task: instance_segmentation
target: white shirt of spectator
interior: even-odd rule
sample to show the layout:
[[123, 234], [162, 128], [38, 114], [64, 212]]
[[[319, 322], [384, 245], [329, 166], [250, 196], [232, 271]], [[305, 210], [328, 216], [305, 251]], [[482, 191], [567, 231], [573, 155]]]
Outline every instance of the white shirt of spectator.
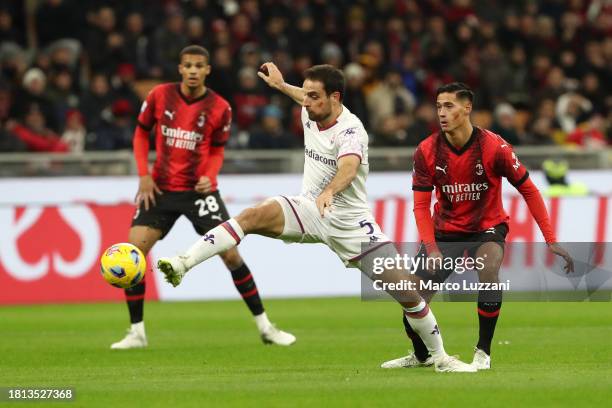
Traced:
[[317, 123], [309, 119], [305, 107], [301, 112], [301, 118], [304, 131], [305, 155], [304, 174], [301, 195], [314, 201], [335, 176], [338, 169], [338, 161], [341, 157], [352, 154], [358, 156], [361, 162], [357, 175], [350, 185], [343, 191], [335, 195], [332, 206], [333, 213], [359, 214], [369, 210], [365, 184], [369, 170], [368, 155], [368, 135], [360, 119], [352, 113], [343, 105], [342, 111], [335, 124], [326, 129], [319, 130]]

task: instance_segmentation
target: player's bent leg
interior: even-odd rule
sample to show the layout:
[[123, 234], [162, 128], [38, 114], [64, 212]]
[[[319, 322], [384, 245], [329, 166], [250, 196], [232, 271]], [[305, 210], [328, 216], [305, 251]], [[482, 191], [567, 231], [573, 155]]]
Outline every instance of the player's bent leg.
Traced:
[[[406, 319], [410, 326], [418, 335], [426, 346], [432, 358], [434, 367], [437, 372], [476, 372], [476, 368], [459, 360], [455, 357], [448, 355], [445, 351], [441, 334], [435, 317], [428, 305], [420, 296], [416, 290], [405, 290], [401, 291], [386, 291], [392, 296], [403, 306]], [[384, 282], [391, 283], [397, 283], [408, 280], [414, 282], [418, 282], [418, 277], [395, 269], [386, 270], [377, 277]], [[389, 361], [382, 364], [383, 368], [405, 364], [412, 360], [410, 355], [405, 357]]]
[[212, 257], [228, 250], [238, 245], [246, 234], [252, 233], [269, 236], [277, 236], [281, 234], [284, 227], [284, 217], [281, 206], [275, 200], [271, 199], [259, 205], [245, 210], [239, 215], [226, 221], [204, 234], [202, 238], [197, 241], [182, 255], [169, 258], [160, 258], [156, 265], [165, 276], [167, 281], [175, 287], [179, 285], [187, 271], [196, 265]]
[[[110, 349], [126, 349], [147, 347], [147, 340], [143, 317], [146, 279], [137, 285], [131, 288], [125, 290], [126, 300], [130, 317], [130, 321], [131, 325], [125, 337], [119, 341], [112, 344]], [[146, 256], [153, 246], [159, 239], [162, 233], [160, 230], [146, 226], [133, 226], [129, 232], [129, 242], [138, 247], [143, 253]]]
[[[475, 351], [472, 365], [479, 370], [490, 369], [491, 365], [491, 345], [502, 304], [502, 291], [498, 290], [480, 290], [478, 296], [478, 301], [477, 308], [479, 324], [479, 338]], [[480, 282], [499, 283], [499, 271], [503, 258], [503, 248], [498, 242], [486, 242], [479, 247], [475, 254], [476, 258], [483, 261], [483, 268], [478, 271]]]
[[233, 248], [220, 254], [224, 263], [231, 273], [234, 284], [253, 316], [261, 338], [264, 344], [272, 344], [288, 346], [296, 342], [295, 336], [291, 334], [278, 329], [269, 320], [265, 311], [254, 279], [248, 267], [244, 262], [236, 248]]
[[248, 208], [241, 212], [236, 218], [246, 235], [251, 233], [275, 238], [279, 236], [283, 233], [285, 222], [283, 210], [280, 204], [274, 198], [270, 198], [259, 204], [254, 207]]

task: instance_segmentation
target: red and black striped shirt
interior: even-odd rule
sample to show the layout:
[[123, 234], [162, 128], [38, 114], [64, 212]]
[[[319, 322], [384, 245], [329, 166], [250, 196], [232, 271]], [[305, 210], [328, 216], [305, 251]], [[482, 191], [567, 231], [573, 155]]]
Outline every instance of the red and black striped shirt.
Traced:
[[[211, 150], [222, 148], [228, 140], [231, 125], [232, 113], [229, 103], [215, 92], [208, 88], [203, 96], [190, 100], [181, 92], [179, 83], [167, 83], [153, 88], [142, 105], [138, 120], [138, 126], [147, 131], [155, 129], [156, 159], [153, 170], [153, 178], [160, 189], [171, 191], [193, 190], [200, 176], [208, 175], [207, 170]], [[213, 173], [212, 178], [217, 176]]]
[[435, 186], [437, 202], [434, 207], [434, 230], [444, 232], [459, 232], [470, 233], [482, 231], [501, 223], [508, 223], [508, 217], [502, 205], [502, 176], [517, 188], [528, 179], [529, 175], [525, 167], [521, 164], [513, 151], [512, 146], [500, 136], [488, 130], [475, 128], [467, 143], [460, 150], [453, 146], [441, 132], [434, 133], [419, 144], [414, 156], [413, 191], [432, 191]]

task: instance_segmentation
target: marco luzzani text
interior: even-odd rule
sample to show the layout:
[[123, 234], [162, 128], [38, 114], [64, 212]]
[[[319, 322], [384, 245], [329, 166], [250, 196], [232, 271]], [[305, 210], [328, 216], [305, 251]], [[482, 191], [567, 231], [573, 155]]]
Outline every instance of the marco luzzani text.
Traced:
[[[439, 270], [451, 270], [458, 275], [472, 270], [479, 271], [485, 268], [484, 257], [431, 258], [422, 256], [411, 257], [407, 255], [397, 254], [393, 257], [379, 257], [373, 258], [372, 271], [374, 275], [380, 275], [388, 270], [408, 271], [412, 276], [418, 270], [426, 269], [430, 271]], [[496, 283], [486, 282], [474, 282], [464, 280], [460, 282], [437, 282], [427, 279], [414, 280], [406, 279], [395, 282], [385, 282], [379, 279], [373, 279], [373, 289], [379, 291], [415, 290], [446, 291], [506, 290], [510, 290], [510, 281]]]

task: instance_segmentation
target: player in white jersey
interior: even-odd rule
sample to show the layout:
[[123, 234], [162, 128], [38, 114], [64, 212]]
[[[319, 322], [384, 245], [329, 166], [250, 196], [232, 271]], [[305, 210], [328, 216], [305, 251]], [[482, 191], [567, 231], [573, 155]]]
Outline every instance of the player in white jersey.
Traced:
[[[264, 63], [258, 75], [271, 87], [284, 93], [302, 106], [305, 146], [305, 167], [301, 195], [292, 197], [280, 196], [271, 198], [212, 229], [182, 254], [171, 258], [161, 258], [157, 265], [172, 285], [177, 286], [188, 271], [201, 262], [238, 245], [246, 234], [258, 234], [291, 242], [314, 243], [325, 243], [349, 266], [361, 268], [371, 278], [371, 272], [359, 262], [364, 256], [379, 252], [387, 256], [396, 253], [394, 247], [375, 221], [368, 207], [365, 183], [368, 172], [367, 134], [360, 120], [341, 104], [346, 82], [341, 71], [329, 65], [318, 65], [305, 70], [303, 87], [296, 87], [285, 83], [282, 74], [272, 62]], [[387, 292], [403, 306], [407, 320], [423, 340], [432, 356], [436, 371], [453, 372], [475, 372], [474, 368], [446, 354], [436, 320], [431, 310], [415, 290]], [[384, 283], [399, 283], [408, 277], [396, 269], [387, 269], [376, 277]]]

